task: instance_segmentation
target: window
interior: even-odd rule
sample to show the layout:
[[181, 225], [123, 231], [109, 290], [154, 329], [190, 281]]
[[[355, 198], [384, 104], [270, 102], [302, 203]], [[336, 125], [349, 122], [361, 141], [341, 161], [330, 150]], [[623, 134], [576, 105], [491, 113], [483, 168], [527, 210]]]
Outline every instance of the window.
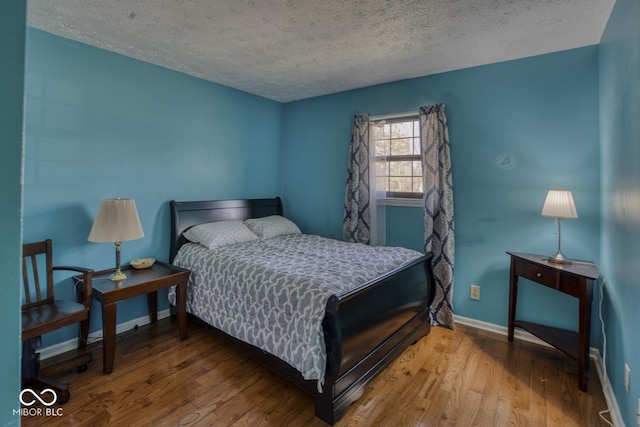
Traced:
[[421, 199], [423, 195], [422, 166], [420, 152], [420, 128], [418, 116], [412, 116], [388, 120], [372, 121], [370, 125], [370, 132], [372, 139], [373, 156], [375, 160], [375, 184], [378, 197], [389, 199]]

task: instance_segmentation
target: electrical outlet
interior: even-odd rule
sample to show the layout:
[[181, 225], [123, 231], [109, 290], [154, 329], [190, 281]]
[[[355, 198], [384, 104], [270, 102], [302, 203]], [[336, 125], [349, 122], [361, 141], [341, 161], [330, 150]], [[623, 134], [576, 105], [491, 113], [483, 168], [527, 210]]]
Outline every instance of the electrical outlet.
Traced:
[[627, 394], [630, 392], [630, 369], [629, 365], [625, 363], [624, 366], [624, 383]]
[[480, 286], [472, 284], [471, 286], [470, 284], [470, 298], [474, 300], [480, 300]]

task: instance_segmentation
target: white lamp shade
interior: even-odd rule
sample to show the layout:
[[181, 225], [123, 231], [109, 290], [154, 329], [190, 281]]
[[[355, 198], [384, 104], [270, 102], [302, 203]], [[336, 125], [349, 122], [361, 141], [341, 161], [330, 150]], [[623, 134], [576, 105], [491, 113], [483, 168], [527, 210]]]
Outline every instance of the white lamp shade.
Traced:
[[104, 199], [101, 203], [96, 217], [87, 241], [96, 242], [118, 242], [138, 239], [144, 237], [134, 199], [121, 199]]
[[573, 199], [571, 191], [565, 190], [550, 190], [547, 195], [542, 211], [541, 215], [547, 217], [570, 219], [574, 219], [578, 217], [576, 208]]

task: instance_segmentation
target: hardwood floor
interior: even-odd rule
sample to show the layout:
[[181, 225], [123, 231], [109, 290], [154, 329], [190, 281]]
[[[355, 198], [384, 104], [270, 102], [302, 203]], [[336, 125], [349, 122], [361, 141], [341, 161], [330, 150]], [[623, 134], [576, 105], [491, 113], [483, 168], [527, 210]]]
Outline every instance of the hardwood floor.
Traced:
[[[164, 319], [153, 325], [147, 325], [118, 336], [114, 372], [106, 376], [102, 374], [102, 348], [100, 342], [89, 345], [94, 358], [86, 372], [61, 375], [60, 380], [70, 385], [71, 401], [56, 407], [61, 416], [22, 416], [22, 426], [172, 426], [326, 426], [314, 416], [312, 398], [248, 357], [204, 327], [189, 321], [189, 340], [180, 341], [175, 320]], [[520, 341], [511, 344], [502, 336], [459, 325], [454, 331], [436, 326], [429, 335], [408, 349], [373, 382], [336, 426], [604, 426], [597, 413], [607, 407], [593, 366], [587, 394], [577, 388], [577, 376], [566, 371], [564, 355], [555, 350]]]

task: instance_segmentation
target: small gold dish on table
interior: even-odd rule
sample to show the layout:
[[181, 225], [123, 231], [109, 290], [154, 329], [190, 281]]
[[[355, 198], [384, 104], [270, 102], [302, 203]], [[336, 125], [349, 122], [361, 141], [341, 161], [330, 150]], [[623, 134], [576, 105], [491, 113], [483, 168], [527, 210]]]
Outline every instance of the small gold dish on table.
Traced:
[[155, 260], [154, 258], [144, 258], [140, 259], [135, 259], [130, 261], [130, 265], [135, 269], [143, 269], [151, 267], [154, 264]]

